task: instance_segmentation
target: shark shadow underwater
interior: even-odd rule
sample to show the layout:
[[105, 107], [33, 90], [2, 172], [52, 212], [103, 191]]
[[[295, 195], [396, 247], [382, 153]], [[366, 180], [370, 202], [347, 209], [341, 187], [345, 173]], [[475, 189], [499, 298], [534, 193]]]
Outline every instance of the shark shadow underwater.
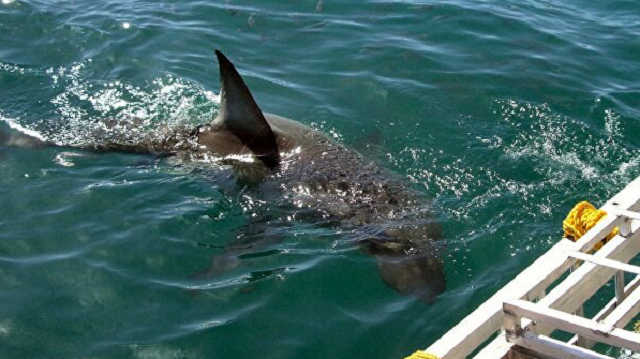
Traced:
[[[289, 208], [282, 209], [312, 223], [319, 222], [340, 228], [343, 233], [350, 233], [354, 242], [366, 253], [374, 257], [382, 280], [401, 294], [415, 296], [430, 304], [446, 288], [442, 259], [443, 245], [439, 242], [440, 226], [426, 208], [426, 199], [398, 176], [379, 167], [356, 152], [348, 149], [333, 141], [322, 133], [295, 121], [262, 112], [236, 68], [220, 51], [216, 50], [221, 78], [220, 106], [218, 115], [209, 123], [190, 130], [178, 131], [157, 140], [131, 144], [111, 142], [85, 146], [85, 150], [145, 153], [161, 156], [175, 156], [179, 161], [204, 162], [212, 158], [222, 159], [222, 164], [234, 172], [235, 187], [261, 194], [269, 193], [266, 199], [275, 195], [288, 198]], [[279, 240], [279, 236], [269, 234], [269, 216], [250, 218], [250, 224], [245, 228], [248, 233], [258, 233], [231, 240], [220, 253], [211, 257], [209, 267], [196, 275], [196, 279], [215, 277], [240, 265], [243, 258]], [[0, 131], [0, 147], [36, 147], [51, 145], [34, 138], [14, 131], [7, 134]]]

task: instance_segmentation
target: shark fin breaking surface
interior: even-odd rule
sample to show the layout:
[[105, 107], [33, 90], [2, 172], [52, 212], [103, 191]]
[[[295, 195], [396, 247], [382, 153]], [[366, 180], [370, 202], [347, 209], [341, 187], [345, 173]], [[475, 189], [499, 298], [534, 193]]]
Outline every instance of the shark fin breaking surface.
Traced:
[[220, 102], [220, 108], [218, 116], [211, 123], [212, 127], [229, 130], [237, 136], [243, 144], [249, 148], [265, 165], [272, 169], [278, 166], [280, 158], [276, 137], [265, 117], [239, 73], [229, 59], [218, 50], [215, 51], [219, 63], [221, 83]]

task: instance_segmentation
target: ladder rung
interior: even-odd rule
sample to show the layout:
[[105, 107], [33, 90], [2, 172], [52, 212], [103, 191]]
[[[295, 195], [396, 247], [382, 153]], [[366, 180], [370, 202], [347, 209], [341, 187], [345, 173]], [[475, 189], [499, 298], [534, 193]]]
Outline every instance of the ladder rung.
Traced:
[[640, 267], [624, 263], [614, 260], [606, 258], [593, 256], [585, 253], [579, 252], [570, 252], [568, 255], [571, 257], [598, 265], [603, 266], [622, 271], [636, 274], [640, 275]]
[[631, 219], [640, 220], [640, 213], [632, 211], [615, 208], [611, 209], [607, 209], [609, 213], [610, 213], [619, 217], [625, 217]]
[[517, 341], [518, 345], [525, 347], [554, 358], [579, 359], [613, 359], [612, 357], [600, 354], [589, 349], [576, 346], [553, 339], [546, 336], [527, 331], [523, 335], [521, 339]]
[[[503, 308], [505, 315], [531, 319], [554, 328], [574, 333], [602, 343], [618, 347], [629, 349], [636, 352], [640, 351], [640, 334], [631, 332], [603, 323], [599, 323], [592, 320], [576, 316], [560, 311], [544, 307], [544, 306], [521, 300], [512, 300], [504, 303]], [[504, 328], [508, 330], [512, 328]]]

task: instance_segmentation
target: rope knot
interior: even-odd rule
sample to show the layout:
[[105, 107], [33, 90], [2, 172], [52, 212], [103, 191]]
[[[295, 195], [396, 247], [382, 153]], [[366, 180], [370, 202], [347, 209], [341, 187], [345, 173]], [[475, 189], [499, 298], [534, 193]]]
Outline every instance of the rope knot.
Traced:
[[[587, 201], [582, 201], [575, 206], [569, 213], [563, 223], [564, 236], [571, 240], [576, 241], [584, 235], [589, 230], [593, 227], [603, 218], [608, 214], [604, 211], [596, 208]], [[606, 237], [595, 245], [594, 250], [598, 250], [607, 242], [616, 235], [618, 234], [619, 230], [617, 227]]]

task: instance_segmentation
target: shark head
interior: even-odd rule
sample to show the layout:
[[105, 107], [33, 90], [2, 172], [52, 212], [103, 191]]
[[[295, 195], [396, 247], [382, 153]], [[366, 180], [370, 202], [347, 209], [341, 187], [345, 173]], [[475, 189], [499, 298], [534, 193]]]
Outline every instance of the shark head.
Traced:
[[251, 154], [261, 161], [271, 170], [279, 166], [280, 158], [277, 139], [265, 117], [242, 78], [231, 61], [220, 50], [215, 50], [219, 64], [221, 84], [220, 101], [220, 108], [217, 116], [210, 124], [209, 128], [200, 138], [201, 144], [205, 145], [210, 152], [222, 155]]

